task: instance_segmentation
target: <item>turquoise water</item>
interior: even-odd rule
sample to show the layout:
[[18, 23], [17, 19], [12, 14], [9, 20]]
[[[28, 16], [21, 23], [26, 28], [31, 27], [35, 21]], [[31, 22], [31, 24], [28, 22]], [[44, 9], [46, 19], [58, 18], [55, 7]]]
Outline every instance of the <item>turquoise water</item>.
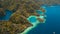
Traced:
[[36, 10], [36, 13], [41, 15], [42, 14], [43, 14], [41, 10]]
[[[30, 15], [28, 19], [30, 23], [35, 23], [40, 20], [37, 20], [38, 16], [31, 15], [31, 17]], [[41, 15], [44, 14], [41, 10], [36, 10], [36, 13], [40, 15], [40, 16], [38, 17], [43, 19], [45, 17]]]
[[29, 22], [33, 23], [37, 21], [37, 18], [34, 16], [31, 17], [27, 19], [29, 19]]
[[[56, 32], [56, 34], [60, 34], [60, 6], [50, 6], [52, 7], [45, 6], [45, 8], [47, 12], [46, 11], [47, 18], [46, 16], [46, 21], [43, 25], [43, 23], [38, 24], [37, 27], [36, 27], [27, 33], [30, 34], [53, 34], [53, 32]], [[0, 18], [0, 20], [9, 20], [10, 17], [12, 13], [10, 10], [6, 10], [6, 16]], [[36, 21], [35, 17], [34, 17], [30, 19], [32, 21], [30, 22], [35, 22]], [[43, 7], [44, 7], [44, 6], [43, 5]]]
[[54, 31], [55, 33], [56, 34], [60, 34], [60, 6], [49, 6], [51, 7], [47, 6], [41, 6], [44, 7], [46, 9], [46, 13], [47, 17], [46, 18], [46, 22], [45, 23], [41, 23], [36, 26], [38, 27], [36, 27], [30, 31], [29, 30], [28, 34], [53, 34]]

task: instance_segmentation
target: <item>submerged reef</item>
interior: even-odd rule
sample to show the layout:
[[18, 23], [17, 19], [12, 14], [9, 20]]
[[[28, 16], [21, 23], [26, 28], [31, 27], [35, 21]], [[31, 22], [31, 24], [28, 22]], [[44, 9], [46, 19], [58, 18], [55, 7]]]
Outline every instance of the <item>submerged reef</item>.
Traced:
[[[32, 24], [26, 19], [30, 17], [28, 16], [38, 16], [36, 17], [42, 16], [46, 16], [44, 14], [40, 15], [41, 14], [38, 14], [36, 10], [41, 10], [42, 13], [45, 13], [45, 9], [44, 9], [40, 7], [41, 3], [37, 3], [36, 1], [32, 0], [0, 0], [0, 5], [1, 9], [0, 7], [0, 13], [3, 13], [1, 14], [0, 14], [1, 16], [6, 15], [5, 12], [5, 10], [9, 10], [13, 12], [14, 13], [10, 16], [9, 20], [5, 21], [7, 20], [0, 20], [0, 34], [16, 34], [24, 32], [25, 30], [26, 29], [31, 26], [33, 26], [33, 24]], [[45, 19], [37, 18], [40, 22], [43, 22], [44, 20]], [[3, 10], [3, 11], [2, 12], [2, 10]]]

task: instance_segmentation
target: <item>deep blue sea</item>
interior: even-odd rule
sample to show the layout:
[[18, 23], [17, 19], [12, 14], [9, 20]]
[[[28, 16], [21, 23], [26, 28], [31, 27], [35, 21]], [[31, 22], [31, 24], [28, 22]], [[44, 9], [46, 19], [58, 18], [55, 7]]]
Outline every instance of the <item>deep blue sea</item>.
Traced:
[[27, 33], [30, 34], [60, 34], [60, 6], [54, 6], [48, 7], [50, 6], [45, 6], [46, 12], [46, 17], [47, 15], [46, 20], [46, 22], [45, 23], [41, 23], [36, 26], [38, 27], [36, 27]]
[[[55, 34], [60, 34], [60, 6], [54, 6], [48, 7], [50, 6], [45, 6], [46, 8], [45, 7], [46, 11], [46, 17], [47, 15], [46, 20], [46, 22], [45, 23], [41, 23], [36, 26], [38, 27], [36, 27], [27, 33], [30, 34], [54, 34], [55, 31]], [[12, 12], [8, 10], [6, 10], [6, 16], [5, 16], [1, 18], [0, 19], [1, 20], [9, 20], [10, 15], [11, 17]]]

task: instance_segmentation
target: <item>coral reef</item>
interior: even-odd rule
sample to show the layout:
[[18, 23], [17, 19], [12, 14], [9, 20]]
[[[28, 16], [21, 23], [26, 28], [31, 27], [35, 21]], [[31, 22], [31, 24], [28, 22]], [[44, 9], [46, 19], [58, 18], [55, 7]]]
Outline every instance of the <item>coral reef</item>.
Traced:
[[[27, 19], [28, 17], [32, 15], [39, 16], [41, 16], [35, 12], [37, 11], [35, 10], [42, 10], [42, 12], [44, 12], [46, 11], [42, 8], [40, 6], [41, 3], [37, 3], [33, 0], [0, 0], [0, 6], [3, 6], [0, 8], [1, 14], [2, 13], [1, 17], [4, 13], [5, 16], [5, 12], [6, 9], [10, 10], [14, 13], [9, 17], [11, 18], [7, 21], [2, 21], [4, 20], [0, 21], [0, 34], [16, 34], [21, 33], [26, 29], [31, 26], [34, 26], [30, 23], [29, 22]], [[4, 8], [2, 10], [4, 10], [4, 11], [2, 11], [1, 10], [1, 8]], [[38, 18], [40, 21], [42, 20]], [[43, 20], [42, 21], [43, 23]]]

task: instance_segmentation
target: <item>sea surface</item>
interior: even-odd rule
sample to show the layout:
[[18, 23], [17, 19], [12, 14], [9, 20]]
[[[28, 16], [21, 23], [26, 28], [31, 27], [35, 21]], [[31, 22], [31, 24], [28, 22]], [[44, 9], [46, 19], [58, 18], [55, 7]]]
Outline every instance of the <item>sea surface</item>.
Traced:
[[[60, 34], [60, 6], [41, 6], [44, 7], [46, 11], [46, 17], [47, 15], [46, 20], [46, 22], [45, 23], [41, 23], [39, 24], [34, 28], [27, 33], [30, 34], [55, 34], [53, 33], [58, 34]], [[12, 12], [8, 10], [6, 10], [6, 16], [2, 17], [0, 17], [0, 20], [9, 20], [10, 16], [11, 16]], [[33, 18], [32, 21], [34, 22]], [[36, 21], [36, 20], [35, 19], [35, 21]]]
[[27, 33], [30, 34], [60, 34], [60, 6], [59, 5], [57, 6], [41, 6], [44, 7], [46, 11], [46, 17], [47, 15], [46, 20], [46, 22], [45, 23], [41, 23], [36, 26], [38, 27], [36, 27]]

